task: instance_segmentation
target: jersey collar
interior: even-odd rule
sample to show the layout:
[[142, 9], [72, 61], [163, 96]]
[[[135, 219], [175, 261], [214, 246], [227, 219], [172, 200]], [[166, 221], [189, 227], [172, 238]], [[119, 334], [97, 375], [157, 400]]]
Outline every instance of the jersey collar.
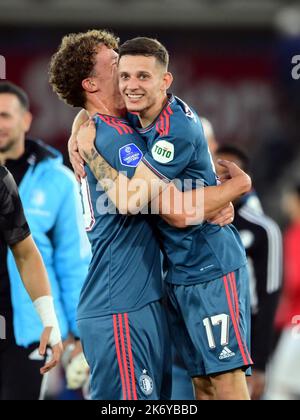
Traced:
[[151, 130], [155, 125], [162, 114], [167, 108], [168, 107], [173, 104], [176, 98], [175, 97], [173, 94], [168, 94], [168, 100], [166, 104], [164, 106], [161, 111], [152, 123], [147, 127], [143, 128], [139, 127], [135, 127], [135, 128], [138, 132], [142, 134], [147, 132]]
[[124, 123], [128, 125], [128, 120], [124, 118], [119, 117], [111, 115], [99, 113], [96, 113], [93, 117], [93, 118], [98, 116], [102, 117], [100, 116], [107, 118], [115, 120], [115, 121]]

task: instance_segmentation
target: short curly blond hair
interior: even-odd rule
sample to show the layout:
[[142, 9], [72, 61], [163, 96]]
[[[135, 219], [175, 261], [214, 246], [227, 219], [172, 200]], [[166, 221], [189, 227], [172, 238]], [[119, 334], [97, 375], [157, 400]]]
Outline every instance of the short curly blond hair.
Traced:
[[72, 33], [64, 37], [56, 53], [52, 56], [49, 69], [49, 82], [53, 89], [58, 95], [62, 99], [68, 104], [75, 107], [85, 107], [85, 103], [86, 99], [84, 90], [82, 87], [82, 81], [91, 75], [94, 68], [99, 45], [103, 44], [107, 47], [116, 50], [119, 45], [119, 38], [109, 31], [103, 30], [90, 30], [84, 33]]

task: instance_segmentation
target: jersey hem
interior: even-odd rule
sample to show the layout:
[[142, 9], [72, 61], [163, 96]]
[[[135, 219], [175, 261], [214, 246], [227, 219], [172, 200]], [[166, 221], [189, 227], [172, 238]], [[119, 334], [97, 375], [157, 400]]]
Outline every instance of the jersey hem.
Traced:
[[181, 285], [190, 286], [208, 282], [216, 280], [218, 280], [231, 273], [241, 269], [247, 265], [247, 261], [242, 264], [237, 266], [233, 266], [233, 267], [229, 269], [224, 271], [220, 271], [220, 273], [216, 275], [216, 274], [211, 275], [198, 280], [195, 279], [187, 282], [182, 280], [183, 281], [178, 280], [170, 281], [166, 278], [165, 282], [171, 285], [176, 285], [180, 286]]
[[133, 308], [122, 308], [113, 310], [109, 310], [101, 312], [90, 313], [77, 316], [76, 321], [79, 321], [85, 319], [97, 318], [107, 316], [118, 314], [127, 313], [138, 311], [142, 309], [146, 306], [152, 303], [157, 302], [163, 299], [163, 294], [162, 296], [144, 303], [143, 305], [137, 306]]

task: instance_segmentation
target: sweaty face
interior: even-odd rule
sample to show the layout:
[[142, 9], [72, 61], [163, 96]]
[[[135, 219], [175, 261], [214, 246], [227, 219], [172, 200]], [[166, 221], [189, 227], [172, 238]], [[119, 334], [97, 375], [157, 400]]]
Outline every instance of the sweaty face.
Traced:
[[17, 143], [23, 139], [26, 130], [24, 120], [24, 116], [25, 112], [22, 108], [16, 95], [3, 93], [4, 94], [0, 94], [0, 153], [5, 153], [13, 147]]
[[128, 111], [143, 113], [160, 106], [163, 97], [164, 98], [166, 89], [164, 81], [164, 76], [165, 72], [163, 68], [154, 57], [138, 56], [125, 55], [120, 58], [118, 71], [119, 75], [119, 87]]

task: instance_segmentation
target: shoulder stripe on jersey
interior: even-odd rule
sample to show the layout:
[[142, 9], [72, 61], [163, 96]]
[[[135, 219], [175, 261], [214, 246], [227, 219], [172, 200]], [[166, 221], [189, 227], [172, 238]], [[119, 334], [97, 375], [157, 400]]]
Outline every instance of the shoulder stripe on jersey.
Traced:
[[165, 109], [164, 114], [166, 123], [165, 126], [165, 130], [164, 134], [166, 137], [169, 133], [170, 129], [170, 115], [168, 114], [166, 110]]
[[166, 119], [166, 131], [165, 135], [169, 135], [170, 127], [170, 116], [173, 115], [173, 112], [170, 106], [171, 105], [169, 105], [164, 112]]
[[267, 282], [266, 280], [267, 287], [267, 291], [269, 294], [277, 291], [281, 286], [282, 281], [283, 261], [282, 237], [280, 229], [274, 221], [268, 217], [264, 215], [258, 214], [246, 205], [239, 210], [239, 215], [246, 220], [261, 227], [266, 231], [268, 239], [268, 267]]
[[110, 120], [111, 124], [117, 129], [118, 133], [120, 129], [121, 133], [121, 135], [124, 134], [128, 134], [129, 132], [126, 125], [121, 123], [121, 122], [114, 118], [110, 118]]
[[125, 133], [124, 132], [122, 128], [122, 127], [119, 126], [115, 120], [111, 118], [110, 121], [110, 125], [116, 129], [121, 135]]
[[113, 128], [115, 128], [120, 135], [125, 134], [131, 134], [133, 133], [133, 129], [124, 123], [113, 117], [105, 116], [98, 114], [101, 120], [105, 122], [105, 123]]
[[160, 131], [158, 131], [159, 125], [158, 127], [159, 118], [160, 118], [163, 111], [166, 110], [171, 115], [173, 115], [173, 112], [171, 108], [172, 103], [175, 101], [175, 97], [172, 95], [169, 99], [167, 103], [162, 110], [160, 115], [158, 115], [157, 119], [153, 122], [147, 127], [145, 128], [137, 127], [136, 130], [141, 133], [145, 133], [153, 129], [154, 127], [155, 126], [158, 132]]
[[165, 110], [163, 110], [156, 124], [156, 129], [160, 136], [168, 136], [170, 131], [170, 117], [173, 113], [169, 105]]
[[104, 117], [106, 116], [99, 115], [100, 119], [106, 123], [108, 125], [116, 129], [120, 135], [122, 135], [122, 131], [120, 127], [117, 126], [110, 121], [109, 117]]
[[128, 134], [132, 134], [134, 131], [130, 126], [126, 124], [121, 122], [122, 121], [116, 121], [117, 124], [124, 129], [124, 131]]
[[161, 137], [163, 134], [164, 126], [164, 122], [163, 117], [161, 114], [156, 124], [156, 130], [159, 134]]
[[121, 134], [128, 134], [129, 132], [129, 131], [126, 126], [127, 125], [123, 124], [119, 121], [117, 119], [111, 118], [111, 122], [114, 126], [116, 129], [117, 127], [121, 130]]
[[173, 112], [170, 106], [170, 104], [166, 109], [169, 114], [172, 115], [173, 115]]

